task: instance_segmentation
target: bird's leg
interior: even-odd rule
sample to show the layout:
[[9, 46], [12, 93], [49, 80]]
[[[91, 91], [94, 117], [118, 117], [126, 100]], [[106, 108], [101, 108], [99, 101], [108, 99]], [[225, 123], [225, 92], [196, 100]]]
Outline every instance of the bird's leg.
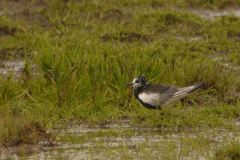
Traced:
[[159, 107], [160, 109], [159, 104], [156, 108], [157, 112], [157, 117], [159, 117]]

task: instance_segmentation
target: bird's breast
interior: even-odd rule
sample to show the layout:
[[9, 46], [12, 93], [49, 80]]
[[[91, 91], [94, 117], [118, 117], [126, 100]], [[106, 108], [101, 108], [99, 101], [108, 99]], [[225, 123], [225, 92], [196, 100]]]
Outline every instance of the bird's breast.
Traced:
[[160, 96], [158, 93], [150, 93], [140, 92], [138, 95], [139, 99], [144, 103], [149, 104], [155, 106], [161, 105], [160, 104], [159, 100]]

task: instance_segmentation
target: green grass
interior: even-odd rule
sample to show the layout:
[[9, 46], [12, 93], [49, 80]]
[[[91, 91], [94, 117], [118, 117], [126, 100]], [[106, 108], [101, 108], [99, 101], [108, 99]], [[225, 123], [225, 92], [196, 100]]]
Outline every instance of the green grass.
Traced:
[[[222, 17], [212, 20], [202, 18], [197, 14], [186, 11], [188, 7], [221, 9], [223, 5], [240, 5], [238, 1], [186, 1], [180, 0], [167, 2], [163, 1], [114, 1], [110, 2], [90, 1], [54, 1], [47, 2], [43, 1], [40, 6], [35, 0], [28, 4], [31, 8], [20, 7], [16, 14], [7, 14], [12, 8], [6, 8], [6, 14], [0, 15], [0, 46], [1, 60], [21, 59], [27, 63], [19, 78], [14, 76], [14, 72], [1, 76], [0, 85], [0, 114], [1, 118], [0, 141], [4, 144], [9, 141], [18, 140], [24, 143], [30, 143], [42, 138], [49, 138], [44, 130], [51, 129], [60, 124], [68, 123], [72, 120], [82, 123], [94, 125], [116, 122], [124, 118], [129, 118], [131, 126], [151, 126], [165, 129], [172, 128], [178, 129], [188, 127], [209, 129], [219, 127], [224, 127], [231, 131], [235, 130], [237, 126], [229, 126], [228, 122], [239, 117], [240, 107], [238, 100], [239, 83], [238, 70], [222, 65], [226, 62], [232, 62], [233, 66], [239, 66], [239, 32], [240, 18], [232, 15]], [[133, 89], [124, 84], [131, 82], [133, 78], [142, 74], [147, 77], [151, 83], [171, 84], [184, 87], [205, 80], [203, 88], [174, 104], [161, 110], [157, 118], [155, 110], [149, 110], [140, 105], [133, 95]], [[224, 58], [215, 62], [211, 57], [220, 57]], [[1, 32], [1, 27], [8, 28], [9, 32]], [[58, 134], [52, 134], [52, 141], [56, 140]], [[43, 134], [36, 134], [35, 126]], [[195, 37], [200, 37], [200, 40], [191, 40]], [[23, 138], [22, 133], [28, 135]], [[31, 142], [29, 137], [34, 137]], [[2, 3], [8, 5], [7, 1]]]
[[217, 151], [216, 151], [214, 159], [238, 159], [240, 158], [240, 154], [239, 141], [234, 140], [236, 141], [231, 141], [230, 144], [227, 145], [223, 147]]

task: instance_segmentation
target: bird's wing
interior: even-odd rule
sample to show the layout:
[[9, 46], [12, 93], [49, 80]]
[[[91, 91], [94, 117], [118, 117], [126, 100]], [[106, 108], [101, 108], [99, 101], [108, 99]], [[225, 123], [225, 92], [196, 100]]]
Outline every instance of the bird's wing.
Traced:
[[186, 96], [190, 93], [198, 89], [203, 85], [204, 81], [201, 82], [191, 86], [179, 88], [177, 88], [177, 92], [174, 93], [171, 98], [166, 101], [163, 105], [164, 106], [171, 105], [169, 104], [173, 103], [178, 100]]
[[140, 99], [145, 103], [155, 106], [158, 106], [164, 104], [168, 99], [172, 97], [174, 93], [178, 91], [176, 86], [167, 85], [169, 86], [167, 86], [159, 84], [152, 84], [151, 86], [147, 87], [148, 88], [144, 90], [144, 92], [139, 93], [139, 99]]
[[145, 91], [143, 92], [150, 93], [157, 93], [162, 94], [166, 92], [172, 87], [175, 87], [171, 85], [154, 84], [152, 84], [143, 89]]

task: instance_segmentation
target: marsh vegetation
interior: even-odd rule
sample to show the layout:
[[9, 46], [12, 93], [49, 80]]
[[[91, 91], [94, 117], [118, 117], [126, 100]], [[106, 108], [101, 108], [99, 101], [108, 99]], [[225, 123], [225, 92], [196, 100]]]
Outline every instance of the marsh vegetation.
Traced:
[[[108, 1], [68, 0], [56, 1], [35, 0], [15, 1], [0, 1], [0, 117], [0, 143], [2, 148], [1, 157], [3, 159], [15, 156], [31, 159], [40, 152], [49, 159], [53, 156], [60, 159], [75, 158], [135, 159], [163, 158], [167, 159], [202, 158], [209, 159], [238, 158], [240, 154], [239, 145], [239, 125], [240, 105], [239, 101], [240, 27], [240, 4], [238, 0], [204, 1], [187, 0], [157, 1], [134, 0]], [[131, 82], [133, 78], [140, 75], [146, 76], [151, 83], [159, 83], [186, 86], [205, 80], [205, 84], [201, 89], [178, 102], [161, 110], [158, 117], [155, 110], [149, 110], [140, 105], [133, 95], [133, 89], [124, 84]]]

